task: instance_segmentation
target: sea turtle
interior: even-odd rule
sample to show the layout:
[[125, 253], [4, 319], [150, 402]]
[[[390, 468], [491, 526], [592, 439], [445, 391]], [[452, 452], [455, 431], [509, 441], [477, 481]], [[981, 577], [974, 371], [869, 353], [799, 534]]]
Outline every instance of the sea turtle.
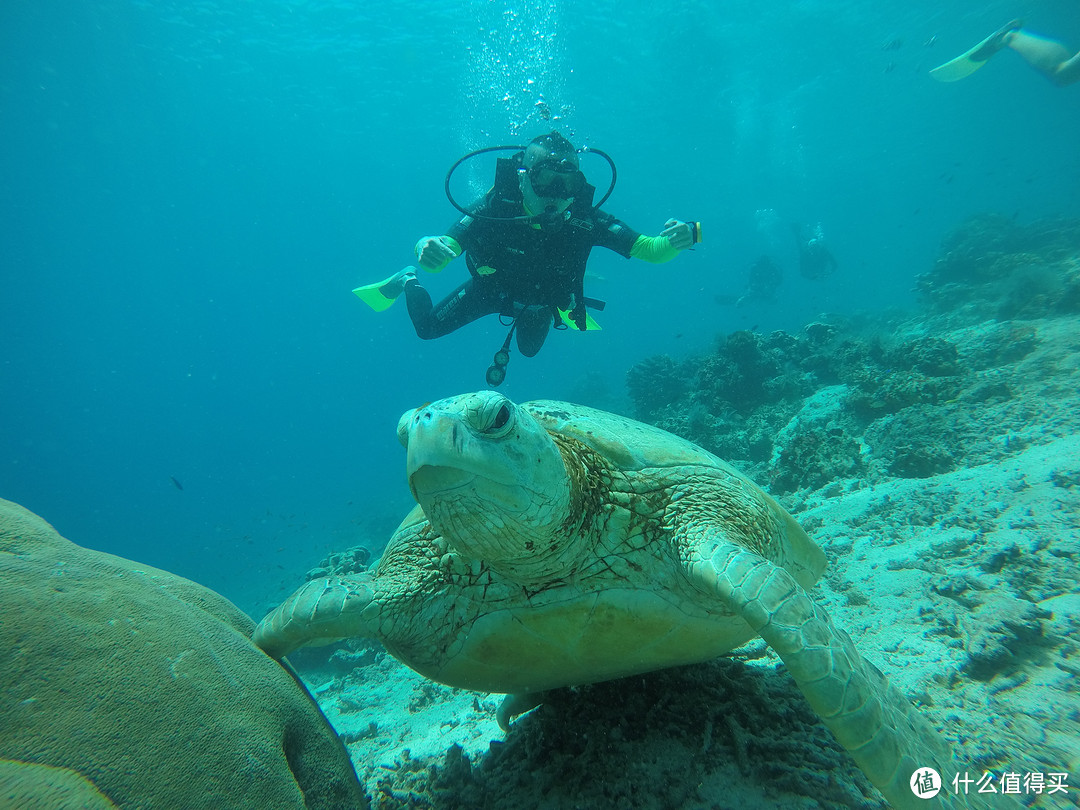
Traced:
[[373, 573], [309, 581], [259, 624], [254, 641], [271, 655], [280, 658], [299, 646], [328, 643], [349, 636], [376, 637], [397, 658], [426, 677], [458, 688], [510, 694], [498, 712], [500, 724], [536, 705], [543, 690], [600, 681], [712, 659], [760, 635], [779, 655], [813, 707], [866, 774], [895, 806], [928, 806], [908, 784], [917, 768], [933, 767], [947, 779], [958, 769], [946, 743], [879, 671], [862, 659], [849, 638], [806, 593], [825, 570], [825, 554], [776, 501], [728, 464], [694, 444], [659, 429], [611, 413], [555, 400], [516, 404], [492, 390], [451, 397], [404, 413], [397, 432], [407, 451], [407, 478], [418, 504], [397, 528]]

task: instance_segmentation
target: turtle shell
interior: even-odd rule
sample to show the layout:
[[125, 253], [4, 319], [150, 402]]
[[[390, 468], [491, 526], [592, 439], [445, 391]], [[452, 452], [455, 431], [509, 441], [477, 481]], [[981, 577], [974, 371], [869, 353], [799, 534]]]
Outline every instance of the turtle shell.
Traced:
[[520, 405], [541, 425], [550, 432], [581, 441], [617, 468], [631, 474], [637, 471], [671, 468], [673, 477], [678, 475], [674, 468], [701, 466], [716, 468], [760, 491], [781, 522], [791, 558], [797, 564], [792, 573], [804, 588], [812, 587], [826, 567], [825, 555], [791, 516], [772, 497], [730, 464], [691, 442], [662, 429], [616, 414], [580, 405], [552, 400], [536, 400]]

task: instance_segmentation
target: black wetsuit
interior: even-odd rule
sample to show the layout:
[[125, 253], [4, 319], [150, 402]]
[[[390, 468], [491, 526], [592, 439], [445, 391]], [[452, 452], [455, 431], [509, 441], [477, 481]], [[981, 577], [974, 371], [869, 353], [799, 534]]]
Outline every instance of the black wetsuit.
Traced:
[[[573, 309], [572, 316], [581, 329], [585, 327], [584, 280], [587, 259], [594, 245], [604, 247], [628, 258], [639, 233], [614, 217], [590, 205], [591, 194], [585, 194], [552, 224], [541, 227], [518, 221], [496, 221], [465, 216], [446, 232], [461, 245], [471, 277], [433, 308], [430, 296], [417, 281], [405, 285], [407, 307], [418, 336], [424, 339], [438, 338], [482, 316], [496, 314], [517, 317], [517, 345], [524, 356], [533, 356], [540, 349], [555, 318], [552, 308]], [[473, 210], [477, 214], [498, 217], [522, 216], [523, 210], [522, 196], [515, 179], [512, 187], [499, 183]]]

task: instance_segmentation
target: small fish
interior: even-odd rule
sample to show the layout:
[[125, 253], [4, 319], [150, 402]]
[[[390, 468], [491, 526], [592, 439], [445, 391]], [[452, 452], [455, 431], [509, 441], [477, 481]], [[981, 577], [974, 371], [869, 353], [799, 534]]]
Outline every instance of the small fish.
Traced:
[[170, 475], [170, 479], [172, 483], [178, 490], [183, 491], [184, 489], [183, 485], [174, 477]]

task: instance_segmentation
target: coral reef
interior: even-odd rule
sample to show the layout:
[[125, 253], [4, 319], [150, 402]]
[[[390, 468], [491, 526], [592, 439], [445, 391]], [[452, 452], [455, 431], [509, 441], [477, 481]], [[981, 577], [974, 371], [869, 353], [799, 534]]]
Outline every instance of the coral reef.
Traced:
[[847, 395], [847, 386], [831, 386], [822, 389], [806, 399], [800, 411], [777, 433], [770, 465], [770, 487], [775, 491], [785, 492], [803, 488], [817, 489], [835, 479], [850, 477], [858, 473], [863, 466], [863, 446], [844, 426], [842, 407]]
[[[474, 763], [459, 746], [450, 746], [439, 763], [415, 759], [405, 750], [379, 778], [372, 806], [386, 810], [405, 808], [523, 808], [598, 807], [655, 810], [714, 805], [716, 795], [726, 794], [730, 806], [828, 808], [884, 808], [883, 802], [799, 695], [788, 674], [726, 658], [702, 665], [662, 671], [641, 677], [551, 692], [542, 707], [518, 721], [505, 742], [492, 742], [487, 752]], [[763, 646], [746, 648], [747, 655], [768, 655]]]
[[[715, 351], [705, 356], [680, 359], [657, 355], [632, 367], [626, 378], [637, 417], [688, 438], [733, 463], [779, 494], [819, 488], [839, 479], [857, 478], [864, 486], [893, 478], [926, 478], [973, 464], [984, 463], [1080, 427], [1080, 418], [1069, 410], [1076, 404], [1076, 393], [1058, 381], [1052, 398], [1039, 388], [1075, 361], [1077, 346], [1068, 336], [1080, 303], [1080, 220], [1054, 220], [1021, 226], [1001, 216], [985, 215], [968, 220], [947, 236], [932, 271], [917, 278], [926, 312], [868, 323], [835, 319], [809, 324], [799, 334], [738, 332], [719, 338]], [[1049, 425], [1049, 430], [1030, 430], [1035, 422]]]
[[1023, 225], [1001, 215], [983, 214], [971, 218], [959, 225], [945, 237], [933, 270], [917, 277], [917, 287], [923, 303], [929, 311], [940, 314], [952, 312], [968, 318], [973, 316], [1002, 319], [1039, 317], [1047, 313], [1080, 313], [1080, 263], [1076, 252], [1080, 240], [1080, 219], [1051, 219]]
[[969, 616], [965, 618], [968, 659], [963, 667], [971, 677], [980, 680], [990, 680], [998, 674], [1012, 675], [1018, 670], [1023, 659], [1030, 656], [1049, 643], [1044, 635], [1043, 621], [1052, 614], [1030, 602], [1008, 596], [998, 596], [984, 603]]
[[647, 418], [653, 418], [665, 408], [680, 401], [689, 389], [689, 384], [684, 372], [674, 360], [666, 355], [659, 355], [643, 359], [627, 372], [626, 382], [630, 395], [639, 406], [639, 410]]
[[337, 577], [350, 575], [366, 571], [373, 555], [368, 546], [358, 545], [341, 552], [331, 552], [316, 566], [308, 571], [305, 575], [305, 581], [328, 577]]

